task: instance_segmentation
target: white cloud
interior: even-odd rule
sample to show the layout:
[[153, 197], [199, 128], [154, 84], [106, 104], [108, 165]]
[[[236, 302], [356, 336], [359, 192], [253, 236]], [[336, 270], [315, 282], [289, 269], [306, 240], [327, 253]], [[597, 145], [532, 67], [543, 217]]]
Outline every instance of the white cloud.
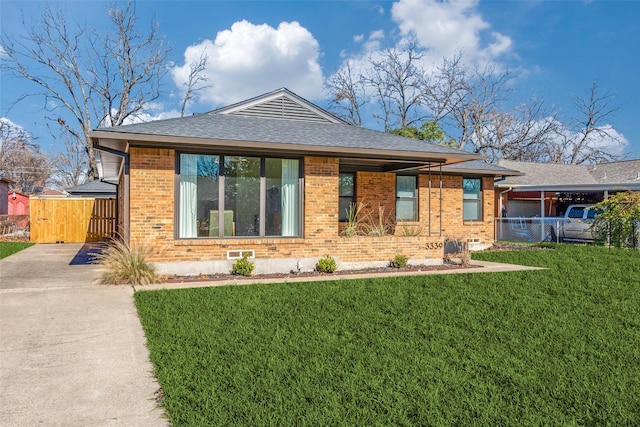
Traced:
[[414, 36], [421, 47], [429, 49], [427, 59], [434, 64], [438, 64], [446, 57], [451, 57], [458, 52], [462, 52], [466, 63], [483, 66], [498, 61], [500, 57], [510, 52], [513, 46], [512, 40], [508, 36], [494, 31], [489, 34], [489, 42], [484, 42], [486, 33], [490, 28], [490, 24], [485, 21], [477, 9], [479, 0], [453, 0], [449, 1], [427, 0], [400, 0], [392, 5], [392, 17], [397, 24], [403, 37]]
[[297, 22], [282, 22], [276, 29], [266, 24], [256, 25], [244, 20], [232, 25], [230, 29], [219, 32], [213, 41], [207, 39], [186, 49], [184, 54], [185, 60], [184, 65], [173, 67], [172, 73], [175, 84], [180, 88], [184, 88], [189, 72], [189, 65], [199, 60], [201, 53], [205, 52], [208, 58], [206, 72], [208, 87], [197, 93], [199, 101], [208, 103], [211, 108], [236, 102], [283, 87], [309, 99], [316, 99], [322, 96], [323, 75], [319, 64], [320, 52], [318, 43], [311, 33]]
[[[361, 37], [357, 39], [363, 41], [361, 50], [350, 55], [343, 55], [343, 64], [349, 61], [351, 68], [355, 73], [366, 74], [370, 66], [369, 58], [379, 58], [383, 49], [394, 46], [389, 40], [388, 34], [400, 36], [394, 42], [396, 47], [401, 49], [410, 40], [415, 40], [419, 49], [425, 51], [421, 65], [427, 74], [442, 64], [443, 59], [452, 57], [462, 54], [463, 65], [484, 69], [488, 66], [497, 73], [505, 69], [503, 62], [507, 57], [515, 57], [513, 42], [509, 36], [496, 31], [491, 31], [491, 25], [484, 20], [478, 9], [479, 0], [452, 0], [448, 1], [432, 0], [398, 0], [391, 6], [391, 16], [397, 26], [397, 30], [386, 33], [382, 30], [372, 31], [366, 40]], [[517, 69], [516, 76], [523, 72]]]
[[[621, 133], [610, 125], [607, 124], [599, 127], [599, 132], [591, 134], [587, 142], [588, 147], [596, 149], [602, 149], [615, 156], [621, 157], [624, 155], [625, 151], [629, 144], [628, 139]], [[573, 137], [577, 140], [581, 138], [583, 134], [575, 134]]]
[[362, 34], [358, 34], [353, 37], [353, 41], [357, 43], [359, 43], [363, 41], [364, 39], [364, 35]]
[[366, 42], [363, 46], [363, 50], [366, 52], [373, 52], [381, 49], [385, 36], [384, 30], [378, 30], [371, 32]]
[[130, 116], [124, 121], [123, 125], [131, 124], [147, 122], [172, 118], [178, 117], [180, 116], [180, 112], [174, 109], [167, 111], [161, 111], [157, 113], [147, 112], [138, 114], [134, 116]]
[[15, 123], [9, 119], [5, 117], [0, 117], [0, 129], [2, 129], [1, 137], [8, 137], [19, 134], [27, 131], [23, 127]]

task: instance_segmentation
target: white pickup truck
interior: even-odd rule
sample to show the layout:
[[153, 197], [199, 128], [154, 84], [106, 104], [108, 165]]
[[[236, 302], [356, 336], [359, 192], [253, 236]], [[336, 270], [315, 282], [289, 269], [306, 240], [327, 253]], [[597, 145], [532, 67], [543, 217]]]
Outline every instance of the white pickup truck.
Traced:
[[[597, 210], [593, 209], [591, 204], [575, 204], [568, 206], [561, 222], [557, 222], [559, 229], [554, 231], [561, 241], [584, 241], [591, 242], [595, 239], [591, 229], [593, 222], [598, 213]], [[556, 226], [556, 223], [551, 226]]]

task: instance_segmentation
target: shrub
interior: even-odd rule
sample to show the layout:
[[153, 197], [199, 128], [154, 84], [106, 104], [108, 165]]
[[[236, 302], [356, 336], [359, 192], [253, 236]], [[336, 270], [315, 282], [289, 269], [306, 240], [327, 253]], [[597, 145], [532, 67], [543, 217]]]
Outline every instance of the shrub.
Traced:
[[408, 257], [405, 255], [397, 254], [391, 262], [392, 266], [395, 268], [403, 268], [407, 266], [408, 264]]
[[232, 266], [232, 273], [236, 275], [246, 276], [250, 276], [253, 272], [255, 268], [255, 264], [248, 259], [248, 253], [244, 253], [242, 258], [238, 259]]
[[112, 240], [106, 249], [100, 254], [95, 257], [105, 268], [99, 279], [100, 283], [105, 284], [117, 284], [125, 281], [133, 285], [145, 285], [153, 283], [157, 280], [157, 276], [155, 267], [147, 262], [146, 258], [150, 251], [146, 246], [130, 245], [120, 238]]
[[630, 191], [615, 194], [604, 201], [596, 204], [591, 207], [599, 212], [592, 225], [592, 229], [596, 242], [601, 243], [606, 243], [618, 247], [626, 247], [633, 248], [637, 246], [637, 227], [640, 220], [640, 194]]
[[337, 264], [334, 258], [328, 255], [326, 255], [319, 259], [317, 266], [318, 271], [325, 273], [332, 273], [336, 271], [337, 269]]

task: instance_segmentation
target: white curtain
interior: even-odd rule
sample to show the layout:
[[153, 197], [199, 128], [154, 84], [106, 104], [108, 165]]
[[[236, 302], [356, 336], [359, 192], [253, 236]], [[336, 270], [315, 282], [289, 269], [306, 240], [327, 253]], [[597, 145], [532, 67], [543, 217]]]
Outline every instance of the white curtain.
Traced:
[[180, 237], [185, 238], [192, 238], [197, 237], [197, 219], [196, 215], [197, 205], [197, 155], [186, 154], [182, 154], [180, 158], [180, 216], [179, 220], [180, 224]]
[[282, 236], [298, 236], [298, 183], [299, 173], [298, 160], [294, 160], [282, 159], [282, 194], [281, 201], [282, 223]]

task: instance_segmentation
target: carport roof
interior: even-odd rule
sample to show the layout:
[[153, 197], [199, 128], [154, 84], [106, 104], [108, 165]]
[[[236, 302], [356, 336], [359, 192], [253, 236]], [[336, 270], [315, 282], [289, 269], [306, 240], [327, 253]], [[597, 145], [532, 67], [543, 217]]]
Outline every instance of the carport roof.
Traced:
[[496, 183], [497, 188], [506, 189], [511, 188], [515, 191], [571, 191], [640, 190], [640, 160], [635, 160], [605, 163], [593, 165], [573, 165], [521, 162], [501, 159], [496, 163], [500, 166], [520, 171], [524, 174], [520, 176], [510, 176]]

